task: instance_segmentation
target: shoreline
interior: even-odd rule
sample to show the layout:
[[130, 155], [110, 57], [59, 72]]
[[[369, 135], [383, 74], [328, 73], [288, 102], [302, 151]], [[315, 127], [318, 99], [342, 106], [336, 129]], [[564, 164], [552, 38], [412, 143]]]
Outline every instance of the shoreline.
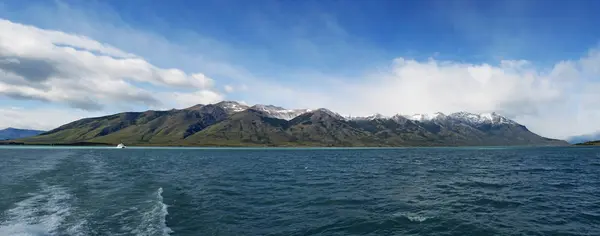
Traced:
[[[597, 146], [599, 145], [587, 144], [552, 145], [417, 145], [395, 146], [388, 146], [384, 145], [378, 146], [355, 146], [333, 145], [261, 145], [257, 144], [233, 145], [218, 145], [214, 144], [198, 145], [172, 144], [135, 144], [129, 145], [125, 144], [126, 148], [133, 147], [137, 147], [141, 148], [146, 147], [185, 148], [350, 148], [374, 149], [379, 148], [383, 149], [404, 148], [504, 148], [547, 147], [584, 147]], [[50, 147], [54, 146], [61, 147], [116, 147], [117, 144], [85, 142], [65, 143], [29, 143], [10, 141], [0, 141], [0, 146], [39, 146]]]

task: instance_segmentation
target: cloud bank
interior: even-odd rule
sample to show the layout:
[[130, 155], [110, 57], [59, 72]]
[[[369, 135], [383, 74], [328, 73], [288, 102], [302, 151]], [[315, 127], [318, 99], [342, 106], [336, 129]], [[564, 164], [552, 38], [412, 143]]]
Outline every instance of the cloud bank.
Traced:
[[[43, 101], [47, 102], [65, 104], [71, 107], [91, 111], [97, 111], [109, 106], [120, 103], [150, 107], [163, 107], [218, 101], [221, 97], [220, 93], [213, 89], [213, 80], [201, 73], [187, 73], [178, 69], [169, 69], [156, 67], [140, 57], [83, 36], [57, 31], [47, 30], [20, 24], [5, 20], [0, 20], [0, 95], [15, 99]], [[191, 100], [181, 101], [181, 95]], [[184, 89], [186, 92], [170, 92]]]
[[403, 58], [396, 58], [391, 65], [375, 73], [367, 74], [361, 81], [354, 83], [339, 82], [328, 91], [321, 91], [320, 95], [327, 94], [326, 98], [315, 99], [309, 102], [311, 106], [327, 106], [346, 115], [367, 115], [378, 113], [386, 115], [442, 112], [449, 113], [458, 111], [479, 112], [498, 112], [524, 124], [534, 131], [551, 137], [564, 138], [574, 135], [600, 130], [600, 84], [600, 50], [592, 49], [588, 54], [577, 60], [561, 61], [547, 68], [536, 67], [532, 62], [521, 60], [504, 60], [496, 65], [486, 64], [475, 64], [447, 61], [439, 61], [432, 58], [426, 61], [419, 61]]

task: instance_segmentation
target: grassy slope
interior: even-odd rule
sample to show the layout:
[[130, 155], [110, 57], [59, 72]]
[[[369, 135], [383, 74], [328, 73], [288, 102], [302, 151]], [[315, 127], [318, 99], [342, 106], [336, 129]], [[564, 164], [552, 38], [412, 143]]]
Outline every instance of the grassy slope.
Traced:
[[214, 107], [204, 106], [194, 110], [151, 111], [122, 113], [103, 117], [84, 119], [65, 125], [39, 136], [16, 140], [15, 141], [30, 144], [64, 144], [80, 142], [113, 145], [123, 142], [128, 145], [151, 146], [374, 146], [459, 146], [484, 145], [567, 144], [560, 141], [554, 141], [538, 136], [519, 126], [501, 127], [474, 127], [452, 124], [425, 124], [406, 120], [398, 122], [387, 120], [359, 121], [349, 121], [340, 120], [326, 112], [319, 111], [305, 114], [288, 121], [267, 117], [259, 111], [248, 110], [228, 116], [225, 112]]

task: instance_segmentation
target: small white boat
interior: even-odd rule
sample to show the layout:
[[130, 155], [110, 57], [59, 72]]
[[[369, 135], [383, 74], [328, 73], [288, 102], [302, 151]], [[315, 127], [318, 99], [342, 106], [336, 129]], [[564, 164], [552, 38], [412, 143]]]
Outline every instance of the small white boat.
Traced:
[[116, 148], [123, 148], [127, 147], [123, 144], [122, 143], [118, 144]]

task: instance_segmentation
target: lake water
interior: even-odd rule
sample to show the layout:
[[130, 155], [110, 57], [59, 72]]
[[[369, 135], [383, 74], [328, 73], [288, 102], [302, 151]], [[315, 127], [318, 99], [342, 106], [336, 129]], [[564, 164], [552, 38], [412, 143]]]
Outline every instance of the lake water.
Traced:
[[396, 149], [256, 149], [64, 148], [0, 147], [0, 235], [275, 235], [600, 235], [600, 148], [418, 148]]

